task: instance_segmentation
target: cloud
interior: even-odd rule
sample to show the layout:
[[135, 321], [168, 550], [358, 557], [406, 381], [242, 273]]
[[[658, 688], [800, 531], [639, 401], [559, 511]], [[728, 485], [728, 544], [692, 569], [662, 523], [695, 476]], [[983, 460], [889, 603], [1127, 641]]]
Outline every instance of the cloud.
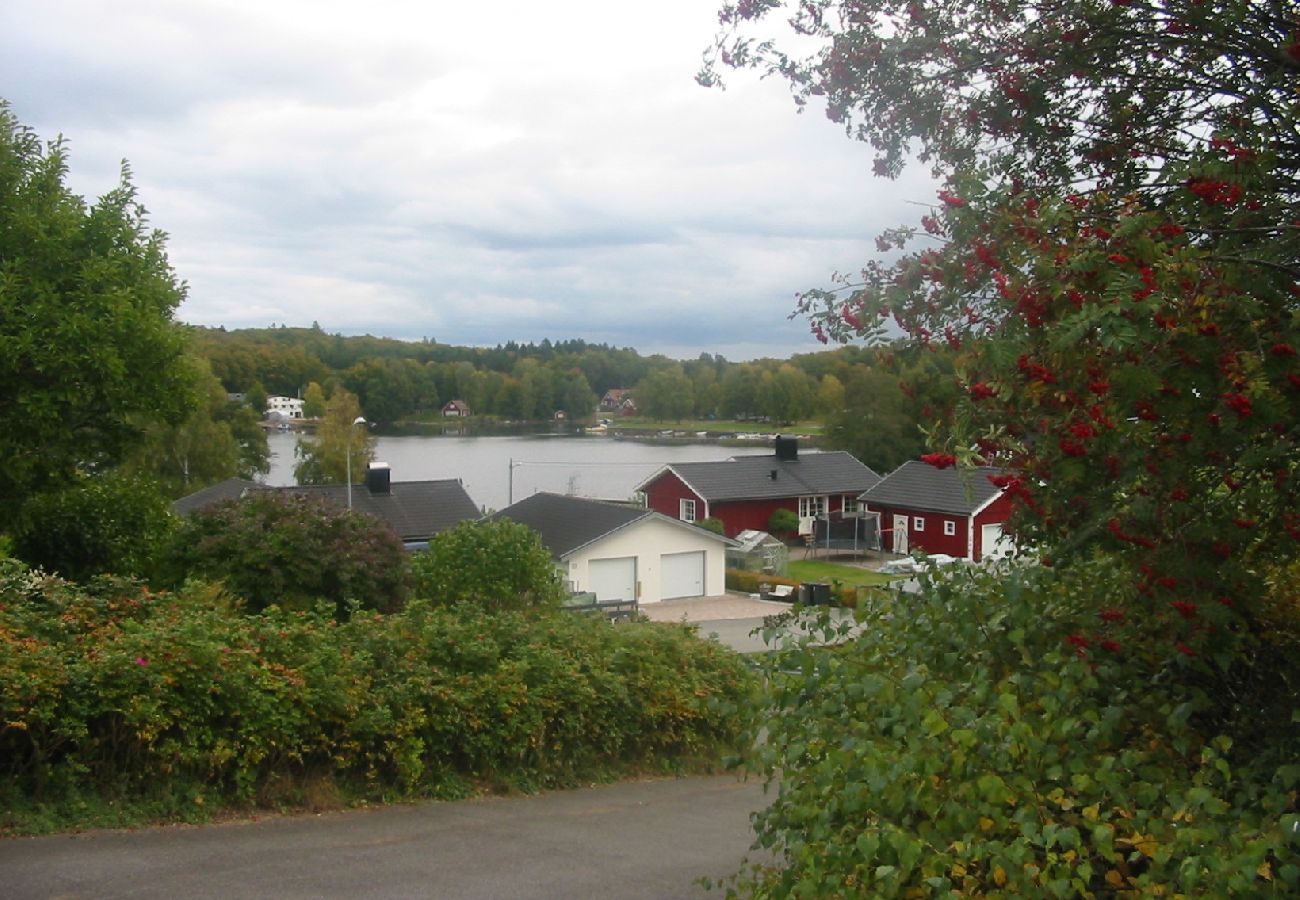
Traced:
[[697, 0], [667, 0], [650, 8], [574, 0], [543, 4], [505, 0], [489, 7], [389, 0], [373, 3], [219, 0], [167, 4], [129, 0], [110, 5], [84, 0], [11, 0], [0, 14], [0, 76], [17, 117], [46, 137], [69, 136], [73, 188], [92, 197], [111, 186], [124, 156], [156, 225], [169, 232], [172, 263], [191, 288], [180, 317], [199, 324], [240, 327], [319, 322], [325, 329], [472, 344], [578, 337], [682, 357], [717, 351], [738, 359], [816, 349], [803, 323], [787, 321], [795, 293], [863, 262], [879, 229], [918, 216], [906, 201], [929, 201], [934, 189], [921, 174], [893, 185], [869, 177], [869, 154], [815, 114], [797, 115], [782, 84], [738, 76], [726, 92], [700, 89], [692, 77], [716, 25], [715, 10]]

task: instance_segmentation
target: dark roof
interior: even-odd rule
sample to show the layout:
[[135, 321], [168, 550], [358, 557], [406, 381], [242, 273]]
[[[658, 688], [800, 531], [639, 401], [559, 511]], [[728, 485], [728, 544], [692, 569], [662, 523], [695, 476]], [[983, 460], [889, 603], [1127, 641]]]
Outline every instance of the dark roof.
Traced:
[[1001, 489], [991, 483], [988, 476], [1004, 474], [1005, 470], [996, 467], [952, 468], [939, 469], [917, 459], [904, 463], [869, 490], [863, 493], [860, 499], [868, 504], [967, 515], [977, 511], [1001, 493]]
[[614, 532], [643, 520], [657, 519], [673, 525], [698, 531], [701, 537], [732, 543], [726, 538], [644, 508], [584, 498], [539, 492], [493, 514], [490, 519], [507, 519], [528, 526], [540, 534], [543, 543], [557, 560]]
[[776, 499], [799, 496], [840, 494], [857, 495], [875, 486], [882, 478], [846, 451], [802, 453], [794, 460], [782, 460], [773, 454], [735, 457], [722, 461], [675, 463], [668, 466], [642, 484], [641, 489], [667, 471], [673, 472], [703, 499], [710, 502], [757, 499]]
[[[364, 484], [352, 486], [352, 506], [354, 510], [371, 514], [388, 523], [404, 542], [420, 542], [462, 521], [481, 518], [481, 513], [458, 479], [423, 481], [391, 482], [389, 494], [372, 494]], [[176, 501], [172, 504], [173, 511], [184, 514], [223, 501], [240, 497], [244, 492], [227, 488], [214, 490], [240, 480], [232, 479]], [[322, 499], [341, 507], [347, 506], [347, 485], [324, 485], [273, 487], [243, 481], [246, 489], [286, 491]], [[208, 492], [212, 492], [210, 496], [200, 497]]]
[[185, 515], [218, 503], [240, 498], [250, 491], [264, 490], [267, 486], [245, 479], [231, 478], [212, 485], [173, 501], [171, 511], [179, 515]]
[[569, 496], [539, 492], [515, 503], [493, 514], [492, 519], [507, 519], [528, 526], [540, 534], [543, 543], [556, 559], [652, 514], [648, 509]]

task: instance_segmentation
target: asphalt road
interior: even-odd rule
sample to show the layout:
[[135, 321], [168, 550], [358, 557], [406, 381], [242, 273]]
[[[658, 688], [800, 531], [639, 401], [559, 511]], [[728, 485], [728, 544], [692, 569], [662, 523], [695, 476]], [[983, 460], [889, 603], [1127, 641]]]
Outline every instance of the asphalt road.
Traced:
[[394, 806], [366, 810], [197, 827], [184, 826], [0, 840], [0, 897], [15, 900], [34, 898], [169, 898], [528, 898], [635, 898], [643, 900], [721, 896], [694, 883], [698, 877], [721, 877], [737, 871], [753, 840], [748, 815], [765, 805], [760, 782], [717, 776], [631, 782], [530, 796]]

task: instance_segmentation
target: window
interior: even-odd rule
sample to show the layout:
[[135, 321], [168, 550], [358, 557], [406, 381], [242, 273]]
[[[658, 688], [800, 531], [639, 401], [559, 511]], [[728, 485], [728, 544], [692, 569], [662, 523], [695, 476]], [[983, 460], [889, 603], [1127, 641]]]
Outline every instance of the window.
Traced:
[[943, 522], [944, 528], [944, 536], [954, 536], [956, 533], [956, 525], [955, 521], [948, 520]]
[[679, 502], [679, 518], [683, 521], [694, 523], [696, 520], [696, 505], [694, 500], [688, 499], [681, 499]]
[[842, 499], [842, 512], [844, 516], [854, 516], [858, 514], [860, 509], [858, 497], [845, 494]]
[[925, 518], [916, 515], [913, 519], [912, 529], [916, 532], [923, 532], [925, 529]]
[[822, 496], [807, 496], [799, 498], [799, 514], [800, 518], [807, 518], [811, 517], [820, 518], [826, 518], [826, 497]]

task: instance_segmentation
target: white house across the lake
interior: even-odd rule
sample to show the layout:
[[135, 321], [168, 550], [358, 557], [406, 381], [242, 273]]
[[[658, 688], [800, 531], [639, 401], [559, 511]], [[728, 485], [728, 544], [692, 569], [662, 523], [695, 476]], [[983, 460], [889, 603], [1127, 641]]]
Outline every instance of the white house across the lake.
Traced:
[[304, 415], [304, 403], [303, 399], [281, 396], [268, 396], [266, 406], [266, 417], [271, 418], [302, 419]]

